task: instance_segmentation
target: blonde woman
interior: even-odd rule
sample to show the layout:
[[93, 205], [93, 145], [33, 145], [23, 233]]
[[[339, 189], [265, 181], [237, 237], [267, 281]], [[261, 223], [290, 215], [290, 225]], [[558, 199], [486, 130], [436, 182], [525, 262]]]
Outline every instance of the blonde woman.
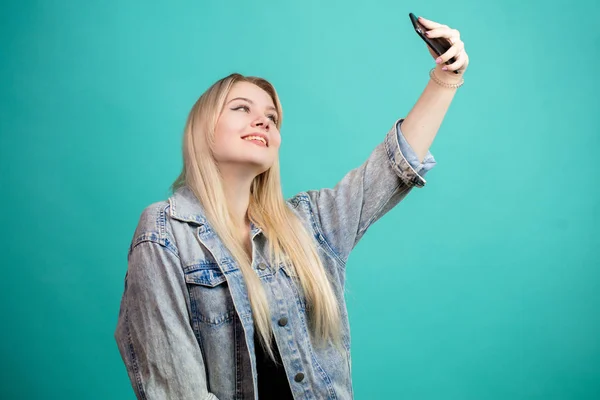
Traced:
[[[213, 84], [193, 106], [185, 127], [183, 148], [184, 168], [173, 186], [173, 195], [165, 201], [152, 204], [143, 211], [129, 250], [127, 272], [115, 338], [138, 399], [352, 399], [349, 322], [343, 294], [347, 257], [368, 228], [405, 197], [413, 187], [424, 187], [424, 174], [436, 163], [428, 150], [440, 126], [469, 62], [457, 30], [422, 19], [431, 36], [449, 38], [454, 45], [440, 58], [423, 93], [405, 119], [398, 120], [362, 165], [351, 171], [333, 188], [305, 191], [285, 201], [281, 190], [278, 152], [281, 141], [282, 108], [274, 87], [264, 79], [233, 74]], [[456, 63], [444, 65], [454, 55]]]

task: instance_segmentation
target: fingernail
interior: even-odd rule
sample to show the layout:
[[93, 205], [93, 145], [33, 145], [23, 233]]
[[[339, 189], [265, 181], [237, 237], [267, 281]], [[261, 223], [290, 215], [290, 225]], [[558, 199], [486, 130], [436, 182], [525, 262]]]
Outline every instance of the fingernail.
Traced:
[[441, 58], [437, 58], [436, 61], [437, 64], [441, 64], [442, 60]]

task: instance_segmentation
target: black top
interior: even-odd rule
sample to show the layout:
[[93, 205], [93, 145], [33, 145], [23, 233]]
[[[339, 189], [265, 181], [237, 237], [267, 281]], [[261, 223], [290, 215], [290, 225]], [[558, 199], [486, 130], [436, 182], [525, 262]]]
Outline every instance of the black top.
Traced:
[[262, 346], [255, 330], [254, 340], [255, 346], [255, 352], [257, 364], [258, 382], [258, 396], [259, 400], [293, 400], [293, 398], [284, 367], [275, 340], [272, 343], [276, 364], [264, 350]]

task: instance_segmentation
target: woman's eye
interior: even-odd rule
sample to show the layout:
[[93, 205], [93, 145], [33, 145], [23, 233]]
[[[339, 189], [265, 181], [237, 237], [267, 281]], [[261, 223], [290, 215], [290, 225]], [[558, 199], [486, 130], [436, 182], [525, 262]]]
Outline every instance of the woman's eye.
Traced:
[[[241, 105], [236, 107], [231, 108], [231, 110], [235, 111], [243, 109], [247, 114], [250, 110], [248, 106], [244, 105]], [[271, 114], [267, 116], [270, 119], [276, 124], [277, 124], [277, 119], [276, 115], [272, 114]]]

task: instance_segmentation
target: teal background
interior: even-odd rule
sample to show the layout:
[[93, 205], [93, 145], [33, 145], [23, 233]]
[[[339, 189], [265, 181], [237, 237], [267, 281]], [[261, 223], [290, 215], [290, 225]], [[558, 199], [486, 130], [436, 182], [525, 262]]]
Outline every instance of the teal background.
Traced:
[[600, 399], [600, 219], [600, 195], [598, 187], [600, 35], [597, 28], [600, 5], [590, 1], [367, 1], [146, 2], [141, 1], [63, 2], [3, 2], [0, 17], [0, 182], [3, 216], [0, 294], [2, 313], [0, 396], [4, 399], [131, 399], [135, 398], [113, 338], [130, 240], [143, 207], [168, 197], [168, 187], [180, 171], [182, 128], [195, 99], [216, 80], [234, 71], [269, 78], [279, 91], [285, 111], [281, 154], [284, 194], [334, 185], [346, 172], [362, 163], [398, 118], [406, 115], [426, 84], [433, 60], [409, 23], [409, 11], [460, 29], [472, 63], [431, 151], [439, 164], [427, 175], [428, 182], [373, 226], [353, 253], [348, 266], [348, 300], [353, 338], [353, 376], [356, 399]]

